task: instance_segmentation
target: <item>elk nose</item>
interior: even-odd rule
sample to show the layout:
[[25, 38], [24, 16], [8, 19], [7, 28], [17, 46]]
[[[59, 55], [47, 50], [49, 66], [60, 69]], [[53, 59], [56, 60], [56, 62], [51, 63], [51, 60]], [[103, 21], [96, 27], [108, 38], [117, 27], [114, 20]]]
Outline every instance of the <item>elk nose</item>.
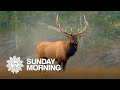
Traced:
[[77, 42], [75, 42], [73, 43], [77, 45]]
[[77, 42], [76, 41], [72, 41], [72, 45], [73, 44], [77, 45]]

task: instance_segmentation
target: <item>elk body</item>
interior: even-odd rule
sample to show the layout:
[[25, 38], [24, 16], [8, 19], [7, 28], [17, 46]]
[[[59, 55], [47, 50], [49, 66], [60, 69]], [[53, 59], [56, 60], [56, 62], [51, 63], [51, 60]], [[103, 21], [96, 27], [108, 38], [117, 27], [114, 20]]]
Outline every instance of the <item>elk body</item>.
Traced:
[[58, 60], [58, 64], [61, 65], [63, 72], [65, 69], [66, 65], [69, 58], [74, 55], [77, 50], [78, 42], [78, 38], [80, 38], [84, 31], [85, 32], [88, 28], [88, 22], [87, 22], [84, 14], [83, 14], [85, 22], [85, 27], [82, 31], [77, 33], [78, 34], [72, 34], [68, 33], [61, 28], [59, 23], [58, 22], [58, 14], [56, 18], [56, 23], [60, 31], [64, 33], [64, 35], [65, 33], [68, 39], [68, 41], [60, 41], [52, 42], [44, 41], [40, 43], [37, 47], [37, 49], [38, 59], [43, 58], [47, 58], [45, 59], [50, 58], [54, 58], [57, 62]]

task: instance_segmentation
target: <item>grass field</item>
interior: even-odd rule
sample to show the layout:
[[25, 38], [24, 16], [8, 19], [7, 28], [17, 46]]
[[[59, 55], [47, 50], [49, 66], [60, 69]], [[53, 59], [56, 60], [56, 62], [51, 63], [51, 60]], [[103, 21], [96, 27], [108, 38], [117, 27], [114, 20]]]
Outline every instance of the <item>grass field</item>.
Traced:
[[98, 68], [88, 68], [74, 69], [76, 68], [69, 70], [71, 69], [68, 69], [64, 72], [53, 72], [49, 71], [48, 73], [48, 71], [44, 72], [34, 71], [26, 71], [24, 68], [23, 71], [18, 72], [20, 73], [14, 74], [12, 73], [7, 71], [7, 68], [2, 68], [1, 66], [0, 71], [0, 79], [120, 79], [120, 73], [119, 69], [113, 68], [109, 69], [101, 68], [102, 69]]

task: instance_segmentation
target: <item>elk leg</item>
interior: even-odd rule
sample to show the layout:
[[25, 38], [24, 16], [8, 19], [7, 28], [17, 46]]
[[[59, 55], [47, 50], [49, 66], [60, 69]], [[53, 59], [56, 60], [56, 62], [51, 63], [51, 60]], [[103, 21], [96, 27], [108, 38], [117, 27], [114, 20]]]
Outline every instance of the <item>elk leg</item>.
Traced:
[[[49, 58], [43, 57], [41, 57], [47, 60]], [[45, 70], [42, 71], [45, 72]], [[45, 66], [47, 65], [46, 63]]]
[[58, 61], [58, 63], [61, 67], [61, 61]]
[[63, 61], [62, 64], [63, 62], [62, 69], [64, 72], [65, 70], [65, 66], [66, 68], [67, 61]]
[[49, 58], [45, 57], [41, 57], [47, 60]]
[[[58, 63], [61, 67], [62, 64], [61, 60], [60, 62], [59, 60]], [[59, 70], [59, 72], [60, 72], [60, 71]]]

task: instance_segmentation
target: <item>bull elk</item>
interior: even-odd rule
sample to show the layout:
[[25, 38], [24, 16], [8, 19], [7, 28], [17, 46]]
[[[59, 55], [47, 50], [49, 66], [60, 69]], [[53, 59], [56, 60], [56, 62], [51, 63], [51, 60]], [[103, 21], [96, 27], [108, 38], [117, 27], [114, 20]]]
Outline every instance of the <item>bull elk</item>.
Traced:
[[74, 55], [77, 50], [78, 42], [78, 38], [80, 38], [84, 32], [88, 29], [88, 21], [87, 23], [84, 13], [83, 15], [85, 22], [84, 21], [85, 25], [85, 26], [83, 30], [78, 32], [79, 33], [73, 34], [67, 33], [66, 31], [61, 28], [59, 23], [58, 20], [58, 14], [56, 18], [56, 23], [59, 29], [62, 33], [66, 34], [66, 36], [68, 39], [68, 41], [60, 41], [52, 42], [44, 41], [40, 43], [37, 47], [37, 49], [38, 59], [43, 58], [47, 58], [45, 59], [50, 58], [55, 58], [56, 61], [58, 61], [58, 64], [61, 65], [63, 71], [65, 71], [66, 64], [69, 58]]

